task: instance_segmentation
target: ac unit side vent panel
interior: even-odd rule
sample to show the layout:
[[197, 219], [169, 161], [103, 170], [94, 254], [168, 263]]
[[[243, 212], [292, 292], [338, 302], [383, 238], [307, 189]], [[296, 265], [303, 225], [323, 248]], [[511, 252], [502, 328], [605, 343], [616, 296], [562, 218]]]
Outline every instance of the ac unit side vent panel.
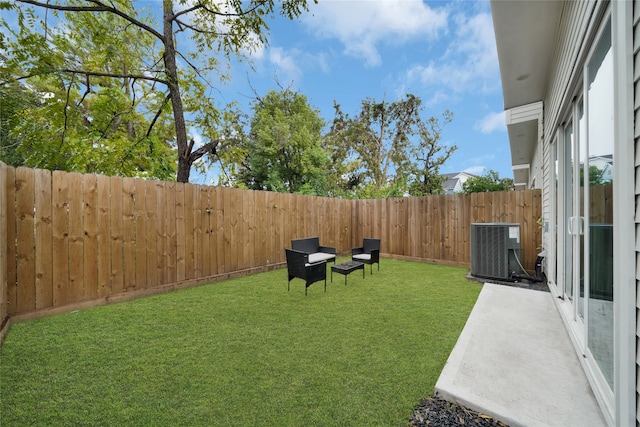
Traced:
[[515, 256], [519, 257], [520, 247], [520, 229], [519, 224], [507, 223], [477, 223], [471, 225], [471, 275], [479, 277], [496, 279], [501, 280], [510, 280], [511, 272], [520, 270]]

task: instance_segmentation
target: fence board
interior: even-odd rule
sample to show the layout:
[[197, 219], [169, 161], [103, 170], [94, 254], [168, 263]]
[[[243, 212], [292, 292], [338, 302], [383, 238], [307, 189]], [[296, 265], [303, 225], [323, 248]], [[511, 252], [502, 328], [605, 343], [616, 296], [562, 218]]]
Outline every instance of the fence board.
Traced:
[[242, 216], [244, 233], [243, 254], [242, 258], [243, 262], [240, 268], [248, 268], [253, 267], [255, 262], [254, 255], [255, 228], [253, 223], [255, 219], [255, 211], [253, 203], [253, 196], [254, 192], [252, 190], [242, 191]]
[[53, 292], [53, 306], [63, 306], [69, 303], [72, 296], [68, 295], [71, 291], [68, 284], [69, 270], [68, 256], [69, 254], [69, 238], [68, 185], [68, 177], [66, 173], [59, 171], [52, 172], [52, 260]]
[[[65, 203], [65, 208], [68, 212], [68, 254], [65, 249], [64, 255], [69, 258], [64, 260], [65, 265], [68, 261], [68, 274], [64, 278], [64, 285], [67, 290], [66, 295], [69, 302], [77, 302], [83, 300], [85, 296], [85, 238], [84, 212], [86, 210], [83, 204], [84, 198], [83, 179], [83, 175], [76, 173], [69, 173], [64, 178], [67, 182], [66, 187], [67, 189]], [[88, 298], [92, 298], [96, 294], [91, 294]], [[96, 217], [94, 216], [88, 220], [90, 221]], [[95, 238], [95, 233], [90, 237]]]
[[123, 234], [122, 195], [123, 179], [119, 177], [112, 177], [109, 179], [111, 199], [110, 200], [110, 208], [109, 215], [111, 268], [110, 272], [111, 290], [111, 294], [118, 294], [122, 292], [124, 288], [123, 263]]
[[16, 208], [17, 226], [16, 230], [17, 242], [16, 250], [17, 260], [17, 278], [18, 282], [17, 297], [17, 312], [29, 312], [36, 308], [35, 298], [36, 294], [35, 289], [35, 260], [34, 221], [35, 185], [35, 174], [33, 169], [20, 167], [16, 169]]
[[157, 285], [163, 285], [167, 283], [168, 276], [167, 271], [167, 244], [166, 215], [167, 217], [165, 183], [160, 181], [155, 181], [156, 203], [156, 253], [155, 266], [157, 273]]
[[185, 184], [178, 182], [175, 185], [175, 196], [176, 240], [176, 281], [181, 282], [185, 280], [186, 276], [185, 266], [186, 248], [186, 239], [185, 196]]
[[147, 274], [145, 288], [154, 288], [158, 286], [157, 251], [157, 217], [156, 213], [157, 205], [157, 198], [154, 181], [145, 181], [145, 217], [146, 221], [145, 226], [146, 242]]
[[225, 257], [225, 237], [224, 232], [225, 226], [224, 203], [225, 193], [222, 187], [216, 187], [215, 192], [216, 226], [215, 239], [215, 243], [217, 259], [216, 260], [217, 273], [221, 274], [226, 272]]
[[99, 297], [105, 297], [111, 294], [111, 288], [110, 277], [111, 269], [110, 246], [110, 221], [109, 217], [110, 209], [110, 187], [109, 178], [103, 175], [97, 175], [97, 213], [98, 231], [96, 235], [98, 248], [97, 256], [98, 278], [98, 286], [97, 291]]
[[98, 200], [97, 175], [85, 175], [80, 177], [82, 180], [82, 193], [84, 197], [83, 211], [84, 229], [84, 272], [83, 270], [84, 295], [74, 295], [73, 301], [79, 301], [82, 299], [92, 300], [96, 298], [98, 294], [98, 242], [97, 238], [98, 230]]
[[167, 262], [166, 267], [167, 271], [167, 275], [166, 279], [167, 283], [176, 283], [177, 279], [177, 230], [176, 211], [177, 207], [176, 200], [176, 183], [172, 182], [168, 182], [165, 184], [166, 196], [166, 258]]
[[216, 187], [212, 186], [208, 186], [207, 188], [209, 204], [208, 205], [209, 209], [208, 218], [209, 222], [208, 229], [208, 236], [209, 258], [207, 261], [210, 269], [210, 275], [218, 275], [217, 256], [217, 223], [218, 215], [216, 203]]
[[16, 312], [17, 296], [16, 245], [16, 228], [15, 197], [16, 188], [15, 179], [15, 168], [7, 166], [5, 175], [6, 177], [6, 189], [7, 229], [6, 251], [7, 255], [7, 296], [6, 300], [7, 306], [7, 313], [11, 314]]
[[211, 276], [211, 272], [212, 270], [210, 262], [210, 242], [212, 235], [211, 230], [211, 211], [209, 199], [208, 187], [204, 185], [199, 186], [200, 196], [201, 217], [202, 229], [202, 244], [200, 249], [202, 260], [202, 276], [207, 277]]
[[184, 191], [185, 217], [185, 275], [186, 279], [191, 279], [195, 278], [195, 260], [194, 237], [195, 233], [194, 216], [195, 214], [192, 208], [194, 205], [194, 194], [196, 187], [189, 184], [184, 184]]
[[8, 311], [7, 298], [8, 294], [7, 271], [7, 265], [8, 261], [7, 256], [7, 231], [5, 226], [7, 222], [7, 205], [5, 196], [7, 187], [6, 176], [7, 167], [4, 163], [0, 162], [0, 246], [0, 273], [0, 326], [5, 324], [4, 322], [8, 315]]
[[194, 208], [193, 211], [193, 237], [194, 241], [193, 248], [193, 255], [194, 261], [193, 268], [194, 272], [193, 273], [195, 278], [199, 278], [203, 277], [202, 270], [203, 266], [202, 245], [203, 238], [202, 233], [203, 228], [202, 221], [202, 213], [200, 187], [199, 185], [192, 185], [193, 203]]
[[134, 181], [135, 200], [134, 207], [136, 241], [135, 242], [135, 289], [146, 289], [147, 277], [147, 240], [146, 217], [146, 185], [144, 180], [138, 179]]
[[46, 308], [53, 305], [52, 257], [52, 220], [51, 213], [52, 207], [51, 184], [51, 172], [47, 170], [37, 169], [35, 172], [35, 270], [36, 277], [35, 288], [36, 309]]
[[122, 181], [122, 225], [123, 247], [123, 291], [131, 290], [135, 288], [136, 244], [135, 221], [135, 182], [133, 178], [124, 178]]

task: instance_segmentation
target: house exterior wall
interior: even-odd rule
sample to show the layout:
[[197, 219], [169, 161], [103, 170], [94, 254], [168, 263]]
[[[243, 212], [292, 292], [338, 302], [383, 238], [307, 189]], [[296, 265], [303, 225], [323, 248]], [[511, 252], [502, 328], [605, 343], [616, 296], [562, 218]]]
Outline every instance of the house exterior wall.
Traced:
[[640, 210], [639, 212], [640, 204], [640, 0], [634, 0], [633, 11], [633, 39], [634, 65], [633, 69], [634, 81], [634, 138], [635, 154], [634, 158], [635, 170], [635, 186], [636, 210], [635, 214], [636, 230], [636, 294], [637, 298], [636, 303], [636, 425], [640, 425]]
[[[557, 34], [556, 43], [548, 77], [547, 89], [543, 99], [544, 103], [542, 133], [536, 149], [531, 158], [531, 172], [529, 184], [542, 189], [542, 212], [545, 223], [543, 230], [543, 247], [550, 253], [555, 251], [556, 207], [556, 143], [561, 144], [563, 139], [558, 130], [562, 128], [568, 114], [574, 97], [582, 93], [583, 72], [587, 55], [593, 45], [601, 19], [608, 7], [609, 2], [585, 1], [583, 2], [565, 2]], [[635, 312], [626, 318], [635, 315], [635, 368], [631, 374], [635, 381], [635, 414], [636, 426], [640, 426], [640, 0], [633, 0], [633, 125], [635, 180], [635, 260]], [[630, 419], [615, 408], [616, 414], [608, 413], [608, 419], [626, 420], [622, 425], [628, 425]], [[631, 389], [623, 392], [629, 398]], [[627, 168], [626, 176], [630, 177], [631, 170]], [[627, 192], [626, 201], [631, 196]], [[616, 141], [619, 145], [625, 141]], [[615, 159], [618, 163], [624, 159]]]
[[555, 131], [561, 122], [564, 113], [561, 109], [567, 98], [570, 98], [576, 89], [575, 73], [581, 73], [581, 66], [577, 64], [582, 50], [590, 19], [596, 5], [596, 1], [586, 1], [582, 2], [566, 2], [563, 7], [562, 19], [559, 26], [558, 35], [550, 70], [548, 91], [544, 100], [542, 145], [538, 145], [534, 158], [541, 164], [535, 166], [539, 172], [536, 187], [543, 187], [542, 206], [543, 217], [546, 224], [553, 225], [545, 227], [543, 237], [543, 248], [548, 251], [552, 250], [551, 243], [552, 232], [555, 225], [555, 218], [550, 218], [553, 212], [551, 208], [555, 194], [555, 155], [554, 151], [556, 147], [553, 143], [556, 137]]

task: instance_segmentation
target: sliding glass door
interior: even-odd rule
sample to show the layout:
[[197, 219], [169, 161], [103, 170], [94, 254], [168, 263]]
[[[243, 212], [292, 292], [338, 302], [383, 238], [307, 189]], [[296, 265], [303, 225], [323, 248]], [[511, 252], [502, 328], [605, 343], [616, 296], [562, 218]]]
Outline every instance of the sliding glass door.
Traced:
[[557, 151], [558, 171], [557, 218], [559, 231], [557, 252], [558, 262], [558, 289], [564, 298], [565, 312], [572, 322], [573, 334], [587, 359], [591, 361], [605, 388], [613, 389], [613, 170], [614, 166], [613, 149], [614, 145], [613, 98], [613, 59], [611, 41], [611, 23], [606, 21], [584, 67], [583, 88], [577, 92], [561, 131], [561, 137]]

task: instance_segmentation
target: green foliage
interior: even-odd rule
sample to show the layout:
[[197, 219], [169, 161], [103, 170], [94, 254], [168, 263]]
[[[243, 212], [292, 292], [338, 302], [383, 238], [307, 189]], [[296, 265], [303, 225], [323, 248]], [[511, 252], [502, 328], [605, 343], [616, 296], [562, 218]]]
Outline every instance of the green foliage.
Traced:
[[326, 194], [325, 166], [329, 160], [321, 145], [321, 133], [324, 123], [317, 112], [308, 105], [306, 97], [287, 89], [280, 92], [271, 91], [254, 103], [249, 135], [245, 141], [246, 157], [241, 168], [238, 172], [237, 178], [246, 188], [272, 191], [321, 195]]
[[[42, 117], [22, 127], [21, 132], [32, 132], [28, 146], [23, 152], [29, 153], [31, 148], [43, 148], [38, 158], [26, 163], [43, 167], [125, 174], [144, 174], [158, 177], [174, 170], [177, 156], [177, 179], [182, 182], [188, 181], [192, 165], [205, 166], [199, 159], [208, 155], [211, 163], [223, 148], [221, 116], [211, 95], [214, 86], [209, 80], [213, 75], [224, 81], [229, 77], [222, 62], [267, 44], [269, 19], [276, 11], [292, 20], [307, 9], [307, 0], [251, 0], [246, 2], [234, 0], [202, 0], [195, 2], [164, 0], [161, 13], [146, 8], [147, 3], [125, 0], [52, 2], [48, 1], [14, 0], [0, 2], [1, 7], [15, 14], [16, 29], [1, 19], [0, 47], [8, 53], [0, 64], [0, 86], [12, 81], [23, 81], [40, 94], [53, 94], [41, 111], [28, 112]], [[180, 51], [175, 44], [189, 38], [191, 42], [183, 44], [195, 48], [189, 52]], [[36, 147], [49, 132], [49, 147]], [[123, 160], [105, 159], [103, 155], [124, 155]], [[196, 133], [207, 139], [199, 146], [195, 145]], [[95, 97], [114, 96], [113, 104]], [[178, 152], [170, 155], [169, 146]]]
[[500, 178], [497, 172], [493, 170], [490, 170], [482, 175], [472, 177], [466, 180], [463, 185], [463, 193], [467, 194], [479, 192], [510, 191], [514, 189], [514, 181], [510, 178]]
[[336, 183], [331, 189], [332, 193], [343, 196], [368, 197], [372, 195], [386, 195], [401, 196], [407, 193], [415, 195], [442, 193], [442, 182], [438, 170], [458, 147], [441, 145], [442, 127], [452, 121], [453, 115], [449, 110], [444, 112], [442, 125], [436, 117], [423, 118], [421, 100], [410, 93], [401, 99], [393, 102], [377, 102], [372, 99], [363, 100], [359, 115], [354, 118], [342, 112], [340, 105], [335, 104], [335, 117], [330, 130], [325, 137], [324, 145], [332, 157], [332, 167], [329, 171], [330, 180]]
[[[31, 98], [32, 102], [22, 104], [16, 114], [20, 119], [11, 122], [6, 131], [16, 146], [16, 152], [27, 166], [49, 169], [128, 176], [141, 176], [167, 180], [175, 177], [176, 165], [171, 117], [164, 94], [144, 80], [137, 80], [127, 76], [127, 70], [136, 73], [144, 67], [142, 57], [157, 48], [155, 40], [147, 33], [121, 19], [102, 14], [68, 13], [63, 25], [49, 27], [41, 34], [37, 32], [36, 15], [29, 9], [20, 9], [18, 15], [19, 28], [10, 35], [6, 59], [0, 67], [0, 81], [5, 82], [3, 88], [18, 87]], [[110, 70], [123, 74], [119, 78], [97, 75]], [[82, 67], [91, 74], [82, 75], [62, 71], [76, 69]], [[15, 80], [24, 75], [31, 76], [27, 79]]]
[[349, 276], [347, 287], [340, 276], [328, 284], [325, 295], [322, 282], [312, 285], [305, 297], [303, 280], [293, 279], [289, 293], [283, 269], [151, 297], [14, 324], [3, 343], [0, 367], [0, 410], [3, 426], [67, 426], [71, 425], [138, 426], [218, 425], [231, 426], [403, 426], [422, 397], [430, 395], [482, 287], [465, 279], [466, 268], [391, 260], [384, 260], [379, 273]]
[[457, 149], [457, 146], [447, 146], [441, 144], [442, 128], [453, 120], [453, 113], [447, 110], [443, 114], [443, 120], [441, 124], [437, 117], [431, 117], [425, 121], [421, 121], [418, 126], [419, 130], [420, 139], [415, 151], [416, 165], [413, 179], [409, 186], [409, 194], [416, 196], [422, 196], [434, 194], [443, 194], [443, 183], [445, 179], [440, 173], [440, 168]]

